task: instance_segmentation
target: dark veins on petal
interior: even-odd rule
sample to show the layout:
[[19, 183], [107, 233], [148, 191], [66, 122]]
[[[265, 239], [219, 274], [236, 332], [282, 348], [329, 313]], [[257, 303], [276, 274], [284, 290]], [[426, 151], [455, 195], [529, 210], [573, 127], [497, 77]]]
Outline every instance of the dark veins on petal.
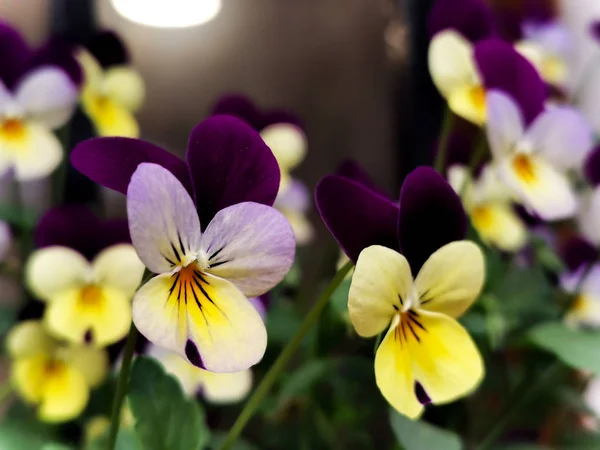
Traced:
[[186, 356], [190, 362], [194, 365], [203, 369], [205, 369], [205, 367], [199, 352], [196, 346], [192, 341], [188, 339], [185, 346], [185, 352]]

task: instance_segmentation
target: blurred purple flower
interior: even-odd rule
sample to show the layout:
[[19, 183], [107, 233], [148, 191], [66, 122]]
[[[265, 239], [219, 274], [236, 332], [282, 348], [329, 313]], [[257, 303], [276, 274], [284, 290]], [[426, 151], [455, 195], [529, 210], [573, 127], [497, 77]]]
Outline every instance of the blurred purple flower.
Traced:
[[489, 6], [482, 0], [437, 0], [434, 5], [430, 13], [428, 23], [428, 29], [430, 37], [443, 30], [452, 29], [457, 31], [470, 41], [474, 43], [482, 39], [490, 37], [496, 34], [493, 14]]
[[66, 205], [56, 207], [48, 211], [40, 220], [35, 231], [34, 240], [37, 247], [41, 248], [53, 246], [61, 246], [70, 248], [80, 253], [90, 261], [101, 251], [110, 246], [121, 243], [131, 243], [127, 221], [123, 219], [116, 219], [104, 220], [95, 215], [89, 208], [79, 205]]
[[218, 211], [228, 206], [247, 201], [270, 205], [274, 202], [279, 188], [280, 172], [275, 158], [258, 133], [236, 117], [214, 116], [196, 126], [190, 136], [185, 162], [162, 148], [141, 140], [113, 137], [91, 139], [78, 145], [71, 154], [71, 161], [75, 168], [94, 181], [104, 186], [126, 194], [130, 179], [140, 163], [146, 162], [158, 164], [172, 173], [182, 184], [195, 201], [201, 224], [206, 227]]
[[318, 209], [325, 224], [342, 249], [351, 260], [356, 262], [361, 251], [370, 245], [381, 245], [400, 252], [405, 255], [411, 266], [412, 273], [417, 273], [427, 258], [439, 248], [450, 242], [462, 239], [465, 235], [467, 227], [467, 218], [460, 200], [452, 188], [442, 177], [429, 167], [419, 167], [406, 177], [400, 193], [400, 207], [390, 200], [357, 182], [338, 175], [330, 175], [323, 178], [317, 186], [315, 196]]

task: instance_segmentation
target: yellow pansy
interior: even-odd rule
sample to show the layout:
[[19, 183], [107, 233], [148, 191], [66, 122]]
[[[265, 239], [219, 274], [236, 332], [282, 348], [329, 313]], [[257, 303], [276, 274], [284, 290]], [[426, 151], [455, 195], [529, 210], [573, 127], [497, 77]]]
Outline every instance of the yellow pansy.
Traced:
[[385, 398], [397, 411], [413, 419], [418, 418], [428, 403], [445, 404], [466, 395], [475, 389], [484, 375], [483, 361], [477, 348], [467, 332], [456, 320], [469, 308], [481, 291], [484, 280], [484, 260], [480, 248], [468, 241], [455, 241], [444, 246], [430, 256], [414, 280], [408, 262], [404, 256], [386, 247], [370, 246], [361, 252], [356, 265], [349, 293], [348, 307], [351, 321], [359, 336], [370, 337], [386, 332], [375, 356], [375, 373], [377, 385]]
[[84, 50], [80, 50], [77, 57], [84, 73], [84, 84], [81, 96], [81, 101], [83, 109], [90, 119], [100, 136], [139, 137], [139, 128], [133, 113], [141, 107], [145, 93], [143, 81], [139, 73], [130, 67], [123, 65], [116, 66], [103, 70], [97, 60], [88, 52]]
[[108, 366], [108, 356], [106, 352], [85, 346], [67, 346], [61, 345], [47, 334], [40, 321], [26, 321], [16, 326], [7, 337], [7, 349], [13, 360], [11, 379], [17, 393], [28, 403], [36, 406], [39, 419], [48, 422], [61, 422], [74, 419], [82, 413], [88, 401], [90, 389], [99, 385], [106, 377]]
[[474, 227], [483, 241], [495, 246], [504, 251], [514, 252], [520, 249], [525, 245], [527, 237], [527, 228], [512, 206], [512, 198], [510, 190], [502, 183], [498, 179], [494, 170], [489, 166], [485, 167], [477, 179], [472, 179], [465, 166], [455, 165], [448, 170], [448, 180], [450, 184], [457, 193], [462, 195], [463, 204], [469, 216]]
[[70, 248], [59, 246], [48, 247], [35, 251], [31, 256], [26, 267], [26, 282], [29, 288], [36, 297], [48, 303], [44, 318], [45, 325], [54, 336], [76, 343], [92, 343], [98, 346], [105, 346], [120, 340], [127, 334], [132, 319], [131, 300], [142, 279], [144, 267], [132, 246], [128, 244], [118, 244], [105, 249], [90, 263], [81, 254]]

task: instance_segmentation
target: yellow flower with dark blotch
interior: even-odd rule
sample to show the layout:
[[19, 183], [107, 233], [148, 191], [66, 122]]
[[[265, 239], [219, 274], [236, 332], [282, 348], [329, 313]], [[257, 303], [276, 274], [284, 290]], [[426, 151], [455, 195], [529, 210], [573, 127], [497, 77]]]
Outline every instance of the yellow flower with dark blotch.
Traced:
[[485, 271], [482, 251], [470, 241], [456, 241], [445, 245], [430, 256], [413, 279], [408, 261], [404, 256], [388, 248], [375, 245], [363, 250], [358, 259], [350, 288], [348, 305], [350, 318], [359, 336], [370, 337], [386, 332], [375, 356], [376, 383], [385, 398], [396, 410], [410, 418], [418, 418], [428, 403], [444, 404], [455, 400], [473, 391], [484, 376], [484, 365], [479, 352], [468, 333], [456, 320], [469, 308], [482, 289]]
[[128, 244], [116, 244], [101, 251], [90, 264], [86, 258], [76, 251], [67, 247], [53, 246], [34, 251], [26, 265], [26, 284], [37, 298], [48, 303], [44, 317], [44, 322], [48, 329], [54, 336], [79, 344], [86, 342], [99, 346], [106, 346], [124, 338], [132, 321], [131, 300], [142, 279], [144, 268], [133, 247]]
[[26, 321], [17, 325], [7, 336], [7, 349], [13, 361], [11, 379], [17, 393], [28, 403], [36, 406], [38, 417], [44, 422], [62, 422], [74, 419], [81, 414], [87, 405], [90, 389], [96, 387], [105, 379], [108, 368], [108, 354], [104, 351], [85, 346], [63, 346], [47, 334], [40, 321]]
[[144, 83], [139, 73], [132, 68], [125, 65], [114, 66], [104, 70], [93, 56], [85, 50], [80, 50], [77, 56], [79, 62], [84, 72], [84, 84], [81, 96], [81, 102], [83, 109], [90, 119], [100, 136], [139, 137], [139, 127], [133, 113], [141, 107], [145, 94]]

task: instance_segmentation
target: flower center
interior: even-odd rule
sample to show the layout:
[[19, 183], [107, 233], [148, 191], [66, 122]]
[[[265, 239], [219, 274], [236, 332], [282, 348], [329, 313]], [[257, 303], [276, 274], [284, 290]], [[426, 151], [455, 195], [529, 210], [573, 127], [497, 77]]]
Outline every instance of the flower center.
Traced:
[[24, 138], [26, 133], [26, 129], [21, 120], [17, 118], [9, 118], [3, 120], [0, 124], [0, 136], [5, 140], [14, 141], [18, 141]]
[[84, 308], [98, 308], [103, 302], [103, 295], [102, 290], [98, 287], [94, 285], [87, 285], [81, 289], [79, 299], [79, 304]]
[[576, 296], [572, 303], [571, 310], [575, 312], [582, 312], [586, 310], [588, 305], [588, 301], [585, 295], [580, 294]]
[[45, 363], [44, 368], [44, 375], [49, 378], [50, 377], [56, 377], [61, 376], [64, 372], [66, 368], [66, 364], [60, 360], [50, 359]]
[[471, 88], [469, 92], [469, 96], [471, 101], [475, 107], [479, 110], [485, 110], [486, 106], [486, 94], [485, 90], [482, 86], [478, 85]]
[[421, 342], [421, 334], [427, 332], [420, 319], [419, 313], [411, 308], [407, 311], [399, 314], [399, 321], [395, 329], [395, 338], [402, 344], [411, 341]]
[[471, 217], [475, 227], [479, 229], [486, 229], [491, 227], [493, 223], [493, 215], [489, 207], [483, 206], [478, 206], [473, 209], [471, 213]]
[[532, 184], [536, 182], [536, 176], [534, 164], [529, 156], [521, 153], [519, 154], [513, 159], [512, 164], [513, 169], [520, 180], [527, 184]]

